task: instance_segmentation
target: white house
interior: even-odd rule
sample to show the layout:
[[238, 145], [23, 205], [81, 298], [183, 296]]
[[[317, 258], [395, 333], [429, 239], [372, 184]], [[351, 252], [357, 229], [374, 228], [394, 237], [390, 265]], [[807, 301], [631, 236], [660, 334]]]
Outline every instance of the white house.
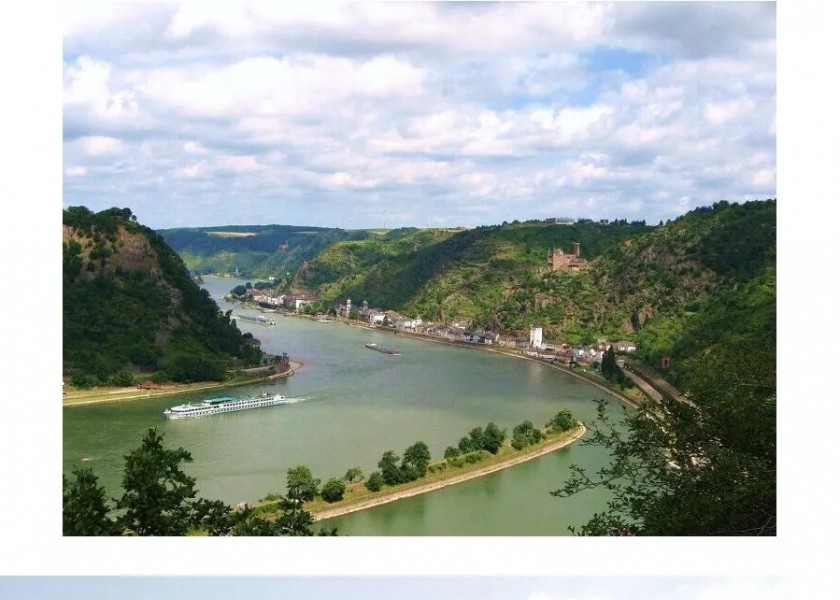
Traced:
[[384, 312], [380, 312], [375, 310], [369, 310], [368, 317], [370, 325], [381, 325], [383, 322], [386, 316]]
[[636, 343], [629, 341], [619, 341], [615, 346], [615, 350], [618, 352], [635, 352], [637, 348]]

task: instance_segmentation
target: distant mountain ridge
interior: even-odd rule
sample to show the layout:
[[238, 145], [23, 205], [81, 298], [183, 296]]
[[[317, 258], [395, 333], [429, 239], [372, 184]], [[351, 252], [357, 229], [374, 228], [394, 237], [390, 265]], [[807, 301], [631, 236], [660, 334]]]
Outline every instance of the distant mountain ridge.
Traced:
[[215, 274], [237, 273], [245, 278], [257, 279], [296, 273], [306, 261], [331, 244], [343, 240], [364, 238], [369, 234], [365, 231], [347, 231], [343, 229], [281, 225], [231, 225], [229, 226], [162, 229], [158, 231], [168, 245], [180, 255], [189, 269], [197, 274]]

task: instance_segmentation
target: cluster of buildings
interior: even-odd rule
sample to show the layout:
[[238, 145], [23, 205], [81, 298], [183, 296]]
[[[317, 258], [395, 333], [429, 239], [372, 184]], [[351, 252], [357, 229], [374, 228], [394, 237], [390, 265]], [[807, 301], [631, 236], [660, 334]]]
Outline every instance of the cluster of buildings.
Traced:
[[296, 311], [301, 310], [303, 307], [314, 304], [314, 299], [305, 295], [282, 295], [274, 296], [269, 294], [264, 290], [259, 290], [255, 288], [249, 288], [245, 294], [245, 300], [252, 301], [266, 308], [284, 308]]
[[636, 342], [625, 340], [611, 342], [606, 339], [599, 339], [596, 344], [586, 347], [573, 347], [565, 343], [549, 341], [543, 338], [543, 327], [537, 323], [530, 327], [528, 340], [503, 335], [497, 332], [475, 328], [469, 319], [462, 319], [449, 324], [425, 321], [418, 316], [413, 318], [404, 316], [392, 310], [382, 310], [369, 307], [365, 300], [360, 307], [354, 307], [350, 298], [335, 306], [336, 313], [348, 319], [354, 310], [358, 312], [358, 319], [370, 326], [388, 326], [398, 330], [411, 332], [452, 341], [516, 348], [531, 357], [568, 363], [575, 362], [600, 362], [603, 358], [604, 353], [611, 345], [617, 353], [631, 353], [637, 350]]
[[[561, 342], [554, 342], [543, 339], [543, 327], [539, 324], [533, 324], [529, 330], [529, 339], [527, 347], [523, 349], [525, 354], [531, 357], [546, 360], [553, 360], [566, 363], [579, 362], [602, 362], [605, 351], [611, 346], [616, 353], [633, 353], [638, 349], [635, 342], [624, 340], [612, 342], [604, 338], [597, 340], [596, 344], [586, 347], [574, 347]], [[623, 359], [617, 359], [617, 364], [623, 368]]]

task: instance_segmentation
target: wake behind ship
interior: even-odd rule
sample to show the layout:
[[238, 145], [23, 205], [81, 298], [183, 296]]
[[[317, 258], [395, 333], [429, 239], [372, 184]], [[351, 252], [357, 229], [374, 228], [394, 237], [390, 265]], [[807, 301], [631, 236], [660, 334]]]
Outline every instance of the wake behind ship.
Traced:
[[191, 418], [263, 407], [291, 403], [283, 395], [264, 393], [254, 397], [243, 398], [223, 397], [205, 400], [200, 404], [186, 404], [175, 406], [164, 411], [164, 415], [169, 419]]

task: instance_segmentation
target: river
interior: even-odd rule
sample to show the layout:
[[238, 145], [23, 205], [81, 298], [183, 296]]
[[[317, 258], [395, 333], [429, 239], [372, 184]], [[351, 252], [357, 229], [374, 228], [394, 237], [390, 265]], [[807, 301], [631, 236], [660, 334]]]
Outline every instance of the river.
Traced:
[[[184, 469], [197, 480], [201, 496], [233, 503], [255, 500], [284, 489], [286, 469], [299, 464], [307, 465], [323, 481], [357, 465], [369, 474], [386, 450], [401, 452], [414, 441], [426, 441], [435, 460], [471, 428], [492, 421], [509, 430], [526, 418], [541, 426], [561, 408], [570, 408], [577, 418], [592, 422], [596, 411], [594, 400], [605, 394], [582, 381], [530, 361], [373, 332], [335, 323], [323, 323], [271, 314], [275, 327], [240, 321], [239, 326], [261, 340], [263, 349], [273, 353], [285, 352], [305, 366], [289, 379], [235, 388], [219, 393], [188, 395], [64, 409], [64, 472], [84, 463], [93, 468], [110, 495], [119, 494], [124, 453], [138, 446], [145, 429], [155, 427], [164, 434], [167, 447], [184, 446], [195, 460]], [[607, 462], [605, 451], [577, 443], [558, 452], [503, 471], [445, 489], [323, 522], [348, 535], [565, 535], [569, 525], [579, 525], [607, 505], [604, 491], [589, 491], [561, 501], [548, 493], [562, 485], [573, 463], [595, 470]], [[169, 421], [161, 413], [168, 406], [217, 395], [246, 395], [264, 391], [278, 392], [299, 400], [295, 404], [196, 419]], [[257, 314], [223, 302], [219, 298], [242, 280], [206, 277], [204, 285], [224, 310]], [[403, 356], [390, 356], [364, 349], [367, 341], [398, 347]], [[610, 412], [619, 413], [619, 402], [610, 400]]]

